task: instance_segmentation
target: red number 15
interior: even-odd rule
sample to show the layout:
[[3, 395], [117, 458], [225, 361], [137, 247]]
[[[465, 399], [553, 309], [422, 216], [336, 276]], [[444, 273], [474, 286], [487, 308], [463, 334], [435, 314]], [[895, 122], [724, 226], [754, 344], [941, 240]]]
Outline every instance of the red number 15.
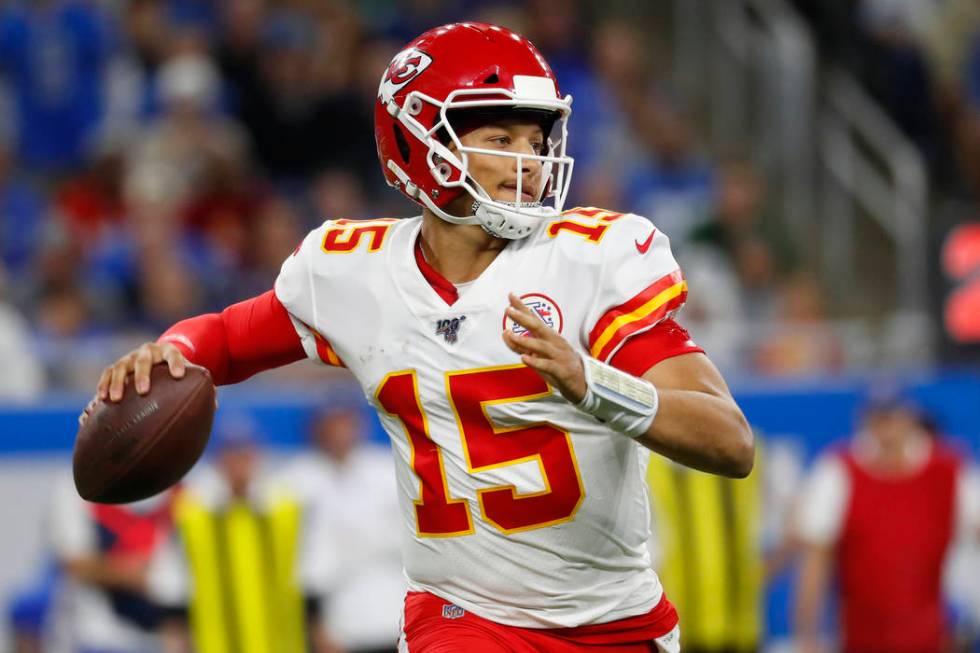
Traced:
[[[492, 422], [486, 411], [488, 405], [534, 400], [550, 395], [550, 389], [537, 373], [523, 365], [446, 373], [446, 386], [450, 405], [454, 411], [469, 473], [476, 473], [526, 462], [537, 462], [545, 490], [519, 495], [514, 485], [492, 486], [476, 491], [483, 519], [506, 534], [565, 522], [573, 518], [585, 494], [569, 434], [545, 422], [509, 427], [499, 427]], [[415, 505], [418, 536], [423, 537], [447, 537], [473, 533], [473, 525], [467, 500], [451, 497], [446, 479], [441, 450], [430, 437], [428, 423], [419, 398], [415, 370], [408, 370], [390, 374], [381, 382], [376, 396], [384, 411], [402, 421], [412, 450], [411, 466], [420, 480], [420, 495]]]

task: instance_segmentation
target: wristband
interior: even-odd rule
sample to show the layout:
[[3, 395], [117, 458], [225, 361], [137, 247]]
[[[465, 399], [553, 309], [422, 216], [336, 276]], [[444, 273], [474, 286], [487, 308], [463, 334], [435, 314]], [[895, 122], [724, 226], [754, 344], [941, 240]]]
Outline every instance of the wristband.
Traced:
[[656, 416], [659, 406], [659, 396], [655, 386], [650, 382], [621, 371], [584, 354], [582, 357], [587, 388], [585, 397], [576, 406], [581, 410], [595, 417], [617, 431], [632, 438], [636, 438], [646, 433]]

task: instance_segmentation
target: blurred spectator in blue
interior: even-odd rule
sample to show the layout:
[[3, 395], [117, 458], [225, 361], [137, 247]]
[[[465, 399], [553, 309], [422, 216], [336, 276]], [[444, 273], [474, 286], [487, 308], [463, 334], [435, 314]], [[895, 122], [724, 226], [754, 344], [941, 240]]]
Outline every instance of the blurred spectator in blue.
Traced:
[[338, 394], [337, 403], [323, 407], [312, 420], [310, 434], [313, 450], [299, 457], [285, 468], [280, 478], [298, 495], [311, 518], [304, 548], [304, 575], [312, 580], [322, 593], [321, 637], [333, 639], [346, 653], [394, 653], [399, 631], [399, 620], [406, 588], [397, 538], [383, 536], [384, 531], [400, 519], [391, 454], [386, 448], [367, 442], [368, 428], [363, 406]]
[[0, 360], [4, 361], [3, 371], [0, 375], [0, 401], [7, 402], [13, 400], [24, 401], [38, 398], [44, 390], [45, 381], [44, 370], [34, 350], [29, 323], [17, 309], [6, 300], [8, 279], [0, 260]]
[[980, 537], [980, 490], [976, 473], [956, 450], [935, 438], [923, 425], [918, 406], [906, 392], [892, 387], [875, 388], [868, 398], [858, 431], [850, 443], [827, 454], [816, 464], [802, 499], [795, 527], [804, 549], [797, 601], [797, 635], [801, 653], [821, 650], [820, 618], [834, 573], [838, 576], [840, 648], [844, 651], [940, 652], [948, 650], [951, 642], [942, 589], [943, 570], [951, 544], [960, 537]]
[[106, 65], [115, 37], [111, 23], [99, 4], [80, 0], [37, 0], [4, 3], [0, 11], [0, 71], [8, 80], [16, 103], [18, 148], [22, 162], [33, 169], [56, 171], [72, 168], [82, 161], [86, 140], [99, 123], [104, 109], [103, 85]]
[[144, 587], [149, 560], [170, 534], [172, 493], [165, 493], [141, 502], [124, 506], [87, 503], [79, 497], [70, 478], [63, 478], [55, 489], [47, 528], [51, 548], [64, 576], [56, 592], [50, 637], [44, 651], [82, 653], [155, 653], [161, 650], [156, 631], [163, 616], [159, 607], [147, 598]]
[[46, 211], [47, 202], [43, 195], [19, 175], [14, 157], [12, 129], [0, 124], [0, 260], [10, 273], [19, 277], [28, 271], [39, 244], [42, 224]]
[[640, 106], [634, 117], [635, 136], [646, 146], [646, 159], [637, 168], [626, 171], [625, 196], [627, 209], [648, 218], [669, 236], [675, 248], [682, 249], [694, 232], [709, 219], [715, 176], [712, 164], [699, 149], [693, 125], [682, 109], [658, 98], [651, 97]]
[[60, 573], [56, 565], [49, 562], [39, 576], [28, 586], [12, 592], [7, 608], [7, 617], [12, 635], [10, 643], [12, 653], [45, 653], [44, 643], [45, 634], [50, 625], [51, 606], [54, 592], [60, 581]]

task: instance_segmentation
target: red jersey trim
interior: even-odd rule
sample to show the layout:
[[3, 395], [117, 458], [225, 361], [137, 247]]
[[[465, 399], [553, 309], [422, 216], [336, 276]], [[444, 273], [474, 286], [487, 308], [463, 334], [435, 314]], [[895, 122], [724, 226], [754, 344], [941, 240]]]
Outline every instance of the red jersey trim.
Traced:
[[618, 350], [610, 357], [609, 364], [634, 376], [641, 377], [655, 365], [669, 358], [690, 353], [704, 353], [703, 349], [692, 340], [688, 332], [673, 319], [667, 318], [645, 331], [628, 338]]
[[458, 300], [459, 296], [458, 291], [454, 284], [441, 275], [425, 258], [421, 246], [421, 239], [416, 239], [414, 250], [415, 259], [419, 269], [423, 276], [429, 284], [446, 303], [451, 306]]
[[346, 368], [346, 365], [333, 348], [328, 340], [316, 330], [306, 323], [301, 321], [303, 325], [314, 337], [315, 345], [317, 354], [321, 362], [330, 366]]
[[588, 342], [591, 355], [601, 361], [606, 362], [627, 337], [631, 335], [653, 326], [672, 311], [680, 307], [687, 298], [687, 285], [679, 268], [673, 272], [659, 279], [626, 302], [607, 311], [598, 321], [590, 333]]

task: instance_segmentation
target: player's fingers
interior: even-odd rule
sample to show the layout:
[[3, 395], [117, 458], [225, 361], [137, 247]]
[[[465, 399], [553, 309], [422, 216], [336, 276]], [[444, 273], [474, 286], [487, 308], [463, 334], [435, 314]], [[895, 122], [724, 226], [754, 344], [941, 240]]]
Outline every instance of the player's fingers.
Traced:
[[142, 395], [147, 393], [150, 388], [150, 372], [154, 362], [154, 356], [151, 347], [144, 346], [139, 349], [136, 355], [134, 365], [134, 382], [137, 393]]
[[171, 376], [175, 378], [182, 378], [186, 370], [184, 357], [180, 350], [173, 346], [167, 346], [162, 351], [163, 358], [167, 363]]
[[501, 334], [506, 346], [514, 352], [520, 354], [525, 353], [525, 349], [521, 340], [527, 340], [529, 339], [517, 337], [511, 330], [507, 329]]
[[558, 366], [554, 361], [531, 354], [525, 354], [521, 356], [522, 362], [550, 379], [557, 378]]
[[521, 353], [531, 353], [541, 357], [554, 358], [557, 353], [555, 346], [549, 342], [539, 338], [521, 337], [511, 332], [511, 337], [516, 341], [516, 345], [521, 349]]
[[133, 365], [133, 356], [127, 356], [116, 363], [112, 368], [111, 376], [109, 386], [109, 397], [110, 401], [118, 401], [122, 398], [124, 391], [126, 377]]
[[512, 305], [506, 309], [507, 315], [518, 324], [526, 329], [535, 337], [547, 337], [550, 330], [545, 323], [527, 309], [521, 310]]
[[82, 426], [87, 421], [91, 414], [97, 401], [98, 401], [98, 397], [93, 397], [83, 410], [78, 419], [79, 426]]
[[109, 387], [113, 366], [109, 366], [104, 368], [100, 376], [97, 386], [97, 390], [96, 394], [98, 398], [104, 400], [108, 398]]

